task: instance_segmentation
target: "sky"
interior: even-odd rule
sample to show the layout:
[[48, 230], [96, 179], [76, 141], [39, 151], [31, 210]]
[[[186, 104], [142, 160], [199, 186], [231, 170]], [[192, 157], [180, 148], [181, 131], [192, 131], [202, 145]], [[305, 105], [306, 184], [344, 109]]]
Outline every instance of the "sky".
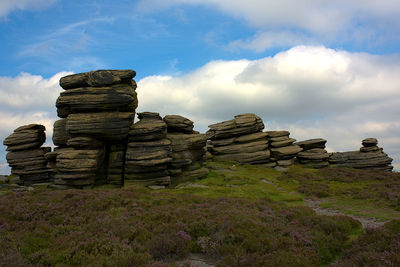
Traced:
[[[137, 73], [139, 106], [137, 112], [149, 111], [158, 112], [163, 116], [169, 114], [180, 114], [194, 121], [196, 130], [205, 132], [210, 124], [230, 119], [240, 113], [256, 113], [263, 119], [267, 130], [289, 130], [294, 139], [326, 138], [328, 151], [344, 151], [359, 150], [363, 138], [376, 137], [386, 153], [394, 159], [395, 169], [400, 170], [400, 45], [400, 0], [340, 0], [332, 1], [310, 0], [136, 0], [89, 0], [85, 1], [49, 0], [0, 0], [0, 139], [4, 140], [16, 127], [30, 123], [40, 123], [46, 126], [47, 140], [45, 145], [52, 145], [52, 124], [57, 120], [55, 102], [62, 90], [58, 84], [60, 78], [65, 75], [99, 69], [134, 69]], [[5, 146], [0, 146], [0, 174], [8, 174], [10, 170], [5, 159]]]

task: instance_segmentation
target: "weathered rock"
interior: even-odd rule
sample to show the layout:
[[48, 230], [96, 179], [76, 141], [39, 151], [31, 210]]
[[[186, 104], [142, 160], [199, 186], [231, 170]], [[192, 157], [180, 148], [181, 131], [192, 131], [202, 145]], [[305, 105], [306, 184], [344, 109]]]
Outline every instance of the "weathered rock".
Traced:
[[67, 119], [67, 126], [66, 124], [67, 132], [72, 136], [91, 136], [100, 140], [119, 141], [127, 138], [130, 127], [133, 121], [134, 113], [124, 112], [109, 112], [105, 113], [90, 113], [70, 114]]
[[296, 139], [291, 138], [287, 138], [286, 140], [270, 142], [270, 146], [276, 148], [288, 146], [293, 144], [296, 140]]
[[53, 143], [57, 146], [58, 146], [62, 147], [67, 145], [67, 141], [72, 137], [68, 134], [66, 127], [67, 123], [67, 119], [61, 119], [56, 121], [55, 122], [53, 128], [53, 135], [52, 140], [53, 138]]
[[207, 140], [207, 136], [203, 134], [185, 134], [171, 133], [167, 133], [167, 138], [171, 141], [171, 145], [173, 152], [177, 152], [182, 151], [197, 149], [203, 149], [206, 145]]
[[248, 143], [240, 144], [235, 144], [226, 146], [214, 147], [211, 148], [211, 152], [215, 155], [226, 154], [250, 153], [253, 152], [262, 151], [267, 149], [268, 147], [268, 141], [266, 140], [260, 140], [262, 141], [257, 141]]
[[368, 146], [366, 147], [362, 147], [360, 148], [360, 152], [374, 152], [379, 151], [382, 149], [377, 146]]
[[136, 72], [132, 70], [96, 70], [98, 71], [93, 71], [85, 73], [76, 74], [65, 76], [60, 79], [60, 86], [64, 89], [69, 89], [83, 87], [91, 86], [96, 87], [105, 86], [127, 82], [136, 76]]
[[178, 115], [166, 115], [163, 119], [167, 125], [169, 134], [170, 133], [174, 132], [183, 133], [192, 133], [193, 131], [194, 126], [193, 121], [190, 120], [182, 116]]
[[107, 111], [134, 112], [138, 104], [136, 92], [132, 86], [125, 84], [119, 84], [108, 87], [88, 87], [73, 89], [62, 92], [57, 100], [56, 104], [58, 116], [64, 118], [73, 113], [79, 113], [102, 112]]
[[362, 139], [362, 144], [364, 147], [368, 147], [377, 146], [378, 142], [376, 138], [367, 138], [363, 140]]
[[390, 166], [393, 159], [387, 156], [387, 154], [380, 151], [376, 152], [367, 152], [352, 151], [348, 152], [339, 152], [333, 153], [329, 159], [330, 164], [336, 164], [341, 167], [347, 167], [363, 169], [377, 169], [392, 170], [394, 166]]
[[264, 150], [262, 151], [246, 153], [229, 154], [221, 155], [215, 155], [214, 158], [218, 160], [236, 162], [242, 164], [258, 164], [265, 163], [269, 162], [269, 161], [271, 154], [269, 150]]
[[271, 150], [272, 156], [278, 160], [287, 159], [294, 157], [298, 153], [302, 151], [302, 148], [299, 146], [295, 145], [291, 145], [289, 146], [277, 148], [271, 148]]
[[210, 129], [207, 133], [208, 139], [215, 140], [230, 138], [236, 136], [244, 135], [259, 132], [264, 129], [264, 125], [261, 119], [257, 115], [253, 114], [242, 114], [237, 116], [232, 120], [226, 121], [210, 125], [209, 127]]
[[307, 150], [316, 148], [320, 148], [324, 149], [327, 141], [325, 139], [319, 138], [315, 138], [317, 139], [311, 139], [303, 141], [297, 142], [294, 144], [299, 146], [304, 149], [302, 150]]
[[146, 116], [142, 116], [140, 121], [134, 124], [131, 128], [129, 132], [129, 142], [134, 141], [146, 141], [164, 139], [166, 136], [167, 130], [167, 126], [164, 121], [160, 119], [156, 119]]
[[342, 167], [348, 167], [360, 169], [366, 169], [388, 171], [392, 171], [393, 167], [391, 163], [393, 159], [388, 156], [383, 150], [377, 146], [378, 142], [376, 138], [367, 138], [362, 141], [363, 146], [360, 151], [340, 152], [332, 153], [328, 161], [332, 164], [336, 164]]
[[236, 143], [245, 143], [262, 140], [266, 140], [268, 134], [264, 132], [256, 132], [258, 133], [254, 133], [240, 136], [224, 139], [216, 140], [210, 142], [211, 145], [214, 146], [223, 146], [230, 145]]
[[[284, 135], [286, 136], [274, 137], [267, 139], [271, 142], [278, 142], [285, 141], [290, 139], [289, 136], [290, 135]], [[268, 133], [266, 132], [264, 133], [268, 135]]]
[[56, 160], [57, 168], [59, 172], [67, 173], [74, 172], [89, 176], [89, 174], [95, 175], [103, 161], [104, 157], [104, 149], [79, 150], [73, 149], [71, 150], [65, 150], [58, 153]]
[[167, 168], [167, 164], [173, 160], [170, 156], [171, 150], [171, 141], [166, 139], [167, 125], [161, 118], [158, 113], [148, 112], [138, 113], [140, 121], [134, 124], [129, 132], [129, 139], [128, 146], [125, 157], [125, 179], [149, 186], [150, 185], [168, 185], [170, 182], [170, 177]]
[[279, 160], [276, 162], [278, 166], [284, 167], [288, 167], [294, 165], [294, 158], [290, 158], [292, 159], [283, 160]]
[[266, 132], [270, 138], [274, 138], [286, 136], [289, 136], [290, 134], [289, 132], [285, 130], [280, 130], [282, 131], [268, 131]]
[[33, 149], [38, 148], [43, 144], [46, 138], [45, 133], [45, 128], [43, 125], [35, 124], [28, 124], [30, 125], [25, 125], [15, 129], [13, 133], [4, 140], [3, 144], [7, 147], [6, 151], [17, 151]]
[[329, 159], [330, 156], [325, 149], [319, 148], [314, 148], [304, 151], [300, 152], [297, 154], [297, 158], [301, 160], [304, 159], [304, 160], [308, 160], [321, 161]]
[[70, 147], [78, 149], [91, 149], [102, 148], [104, 147], [104, 143], [94, 138], [85, 136], [80, 136], [82, 137], [76, 137], [72, 138], [67, 141], [67, 146]]

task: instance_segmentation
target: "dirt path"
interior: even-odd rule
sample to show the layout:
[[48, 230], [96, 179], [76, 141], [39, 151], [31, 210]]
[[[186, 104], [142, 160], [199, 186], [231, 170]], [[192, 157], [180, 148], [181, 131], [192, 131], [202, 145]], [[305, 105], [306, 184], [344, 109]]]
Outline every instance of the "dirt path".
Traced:
[[323, 215], [333, 216], [336, 215], [345, 215], [357, 220], [362, 224], [363, 228], [375, 228], [383, 225], [386, 222], [376, 220], [375, 218], [371, 218], [352, 215], [345, 214], [341, 212], [338, 210], [331, 208], [323, 208], [319, 205], [323, 202], [320, 200], [318, 200], [304, 199], [304, 202], [318, 214]]

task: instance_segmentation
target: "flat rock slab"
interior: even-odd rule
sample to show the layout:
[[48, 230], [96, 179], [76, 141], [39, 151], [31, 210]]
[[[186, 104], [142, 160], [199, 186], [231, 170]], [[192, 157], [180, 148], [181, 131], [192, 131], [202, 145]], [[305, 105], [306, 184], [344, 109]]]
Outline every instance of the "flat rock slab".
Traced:
[[277, 131], [268, 131], [266, 132], [270, 138], [274, 138], [278, 137], [289, 136], [290, 134], [290, 132], [285, 130], [281, 130]]
[[72, 136], [82, 136], [88, 135], [103, 140], [109, 140], [116, 141], [121, 140], [127, 138], [130, 127], [133, 121], [134, 114], [127, 112], [108, 112], [106, 113], [92, 113], [70, 114], [67, 119], [67, 123], [66, 128], [68, 133]]
[[375, 138], [367, 138], [363, 140], [362, 141], [362, 145], [365, 147], [376, 146], [378, 144], [378, 140]]
[[268, 162], [270, 158], [271, 154], [269, 150], [264, 150], [262, 151], [245, 153], [229, 154], [222, 155], [218, 155], [214, 156], [217, 160], [230, 161], [231, 161], [243, 164], [255, 164], [268, 163]]
[[132, 86], [124, 84], [121, 84], [108, 87], [87, 87], [68, 90], [61, 93], [56, 102], [57, 112], [58, 116], [64, 118], [68, 116], [68, 114], [75, 113], [83, 113], [109, 111], [118, 111], [122, 112], [135, 111], [138, 104], [137, 95]]
[[133, 70], [98, 70], [89, 72], [70, 75], [60, 78], [60, 86], [64, 89], [71, 89], [75, 88], [91, 86], [95, 87], [104, 86], [121, 83], [125, 80], [130, 80], [136, 76], [136, 72]]
[[189, 150], [202, 149], [206, 147], [207, 137], [205, 134], [193, 134], [173, 133], [167, 133], [167, 138], [171, 141], [171, 145], [172, 151], [176, 152]]
[[191, 120], [182, 116], [178, 115], [166, 115], [163, 119], [167, 125], [168, 127], [168, 132], [176, 132], [187, 133], [191, 133], [193, 132], [194, 124]]
[[245, 114], [236, 115], [233, 120], [230, 120], [210, 125], [209, 126], [209, 131], [207, 131], [207, 136], [212, 140], [217, 140], [229, 138], [237, 136], [249, 134], [259, 132], [264, 129], [264, 124], [261, 118], [254, 114], [249, 113]]
[[146, 118], [142, 118], [139, 122], [135, 123], [131, 128], [129, 132], [129, 141], [144, 141], [164, 139], [166, 137], [167, 131], [167, 125], [163, 120], [159, 119]]
[[293, 144], [296, 140], [296, 139], [291, 138], [287, 138], [286, 140], [270, 142], [270, 146], [275, 148], [288, 146]]
[[317, 138], [315, 139], [311, 139], [298, 142], [294, 143], [299, 146], [304, 149], [302, 150], [307, 150], [316, 148], [320, 148], [324, 149], [326, 144], [327, 140], [321, 138]]
[[302, 148], [299, 146], [295, 145], [291, 145], [289, 146], [277, 148], [271, 148], [271, 150], [272, 156], [278, 159], [285, 159], [296, 156], [296, 154], [302, 151]]
[[226, 146], [215, 147], [211, 147], [211, 153], [215, 155], [228, 154], [247, 153], [261, 151], [266, 150], [268, 147], [268, 142], [265, 138], [265, 140], [250, 142], [251, 143], [238, 144], [234, 144]]
[[13, 133], [4, 139], [3, 145], [8, 146], [7, 151], [14, 151], [31, 149], [35, 148], [39, 148], [45, 141], [46, 137], [45, 132], [45, 128], [43, 125], [35, 124], [28, 124], [30, 125], [25, 125], [15, 129]]
[[258, 133], [254, 133], [225, 139], [211, 141], [210, 144], [213, 146], [224, 146], [232, 144], [236, 144], [245, 143], [262, 140], [267, 140], [267, 138], [268, 134], [264, 132], [256, 132]]

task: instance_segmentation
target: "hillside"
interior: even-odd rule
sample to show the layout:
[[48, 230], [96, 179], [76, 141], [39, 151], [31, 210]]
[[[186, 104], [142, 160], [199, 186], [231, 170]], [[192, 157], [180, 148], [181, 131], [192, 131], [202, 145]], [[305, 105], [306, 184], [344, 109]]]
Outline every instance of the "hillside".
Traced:
[[153, 190], [127, 182], [122, 189], [100, 188], [89, 190], [73, 190], [55, 191], [47, 189], [38, 189], [28, 192], [1, 191], [0, 200], [0, 247], [0, 264], [7, 266], [36, 265], [41, 266], [67, 265], [142, 266], [199, 266], [359, 266], [366, 264], [370, 266], [396, 266], [400, 264], [400, 174], [331, 167], [319, 170], [298, 166], [290, 167], [286, 173], [255, 165], [235, 165], [225, 162], [206, 162], [210, 172], [205, 179], [179, 185], [174, 189]]

